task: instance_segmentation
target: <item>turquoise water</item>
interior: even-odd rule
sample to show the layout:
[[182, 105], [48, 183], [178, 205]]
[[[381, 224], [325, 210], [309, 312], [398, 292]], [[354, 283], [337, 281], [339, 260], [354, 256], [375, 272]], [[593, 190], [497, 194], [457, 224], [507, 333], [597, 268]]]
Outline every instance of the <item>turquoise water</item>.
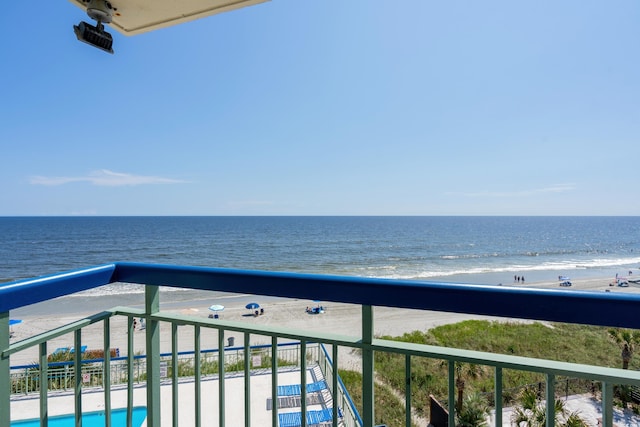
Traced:
[[[97, 411], [82, 414], [82, 423], [83, 427], [104, 427], [105, 423], [105, 415], [104, 411]], [[68, 415], [55, 416], [49, 418], [49, 427], [71, 427], [75, 426], [75, 417], [73, 413]], [[135, 427], [140, 427], [146, 418], [146, 407], [134, 407], [132, 414], [132, 425]], [[111, 411], [112, 417], [112, 426], [126, 425], [126, 409], [116, 409]], [[34, 419], [15, 421], [11, 421], [11, 427], [40, 427], [40, 418]]]

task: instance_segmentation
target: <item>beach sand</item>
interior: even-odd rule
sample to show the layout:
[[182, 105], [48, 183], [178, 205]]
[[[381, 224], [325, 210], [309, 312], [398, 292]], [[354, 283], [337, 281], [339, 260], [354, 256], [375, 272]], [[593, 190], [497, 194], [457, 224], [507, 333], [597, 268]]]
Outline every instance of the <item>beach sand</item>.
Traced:
[[[360, 336], [362, 327], [360, 306], [356, 305], [328, 302], [319, 303], [326, 309], [323, 314], [306, 314], [305, 309], [319, 304], [313, 301], [230, 294], [213, 298], [202, 292], [194, 292], [192, 296], [187, 293], [163, 292], [161, 296], [161, 310], [191, 316], [206, 318], [212, 313], [208, 308], [211, 304], [224, 304], [226, 309], [219, 313], [222, 320], [240, 321], [256, 325], [285, 327], [300, 330], [335, 333], [341, 335]], [[66, 324], [111, 307], [122, 305], [138, 308], [143, 308], [143, 295], [108, 297], [85, 297], [72, 304], [69, 297], [32, 306], [11, 313], [12, 318], [20, 317], [24, 322], [13, 327], [12, 343]], [[417, 330], [424, 331], [437, 326], [469, 319], [500, 319], [483, 316], [381, 307], [374, 307], [374, 334], [396, 336]], [[601, 292], [640, 292], [640, 285], [632, 284], [628, 287], [610, 286], [611, 278], [574, 280], [571, 288], [560, 288], [557, 281], [520, 284], [509, 284], [504, 286], [581, 290]], [[111, 348], [120, 348], [120, 354], [125, 356], [127, 345], [127, 317], [117, 316], [111, 319]], [[82, 329], [82, 345], [90, 349], [102, 349], [104, 340], [102, 322]], [[180, 351], [194, 350], [194, 328], [190, 326], [179, 326], [178, 345]], [[37, 347], [11, 355], [12, 366], [37, 362]], [[218, 348], [217, 330], [201, 328], [201, 349]], [[356, 368], [360, 361], [348, 348], [340, 349], [340, 368]], [[47, 351], [51, 354], [56, 348], [73, 346], [74, 338], [72, 333], [49, 341]], [[171, 326], [161, 322], [161, 352], [171, 352]], [[145, 333], [137, 329], [134, 335], [134, 349], [136, 353], [145, 353]], [[255, 317], [244, 306], [251, 301], [258, 302], [266, 313]], [[251, 344], [266, 344], [271, 342], [268, 336], [251, 335]], [[225, 337], [225, 343], [233, 336], [236, 345], [242, 345], [243, 339], [239, 334], [227, 331]]]

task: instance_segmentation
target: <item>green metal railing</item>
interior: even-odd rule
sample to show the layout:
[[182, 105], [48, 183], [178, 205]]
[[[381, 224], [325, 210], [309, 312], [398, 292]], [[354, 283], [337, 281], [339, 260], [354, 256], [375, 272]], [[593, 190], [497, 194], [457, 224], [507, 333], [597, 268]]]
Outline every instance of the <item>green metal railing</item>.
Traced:
[[[167, 381], [160, 349], [160, 324], [166, 322], [171, 325], [173, 336], [169, 365], [178, 366], [177, 328], [180, 324], [194, 327], [194, 385], [196, 392], [192, 408], [186, 408], [179, 398], [177, 369], [173, 369], [170, 378], [172, 390], [172, 425], [178, 427], [182, 411], [193, 411], [197, 426], [202, 425], [203, 396], [198, 392], [203, 374], [201, 340], [201, 329], [216, 329], [218, 337], [218, 426], [227, 426], [225, 380], [227, 370], [225, 340], [226, 334], [233, 333], [242, 337], [242, 358], [244, 425], [251, 426], [251, 335], [271, 337], [271, 354], [277, 354], [279, 341], [299, 341], [300, 384], [306, 384], [307, 352], [312, 343], [321, 343], [331, 348], [331, 364], [327, 353], [317, 359], [330, 386], [334, 426], [374, 426], [376, 413], [374, 394], [375, 371], [374, 352], [384, 352], [402, 355], [405, 360], [405, 426], [411, 426], [411, 399], [412, 359], [429, 358], [441, 360], [448, 365], [448, 391], [449, 425], [455, 425], [455, 369], [456, 363], [468, 363], [490, 367], [494, 373], [495, 414], [502, 414], [502, 378], [504, 369], [512, 369], [544, 374], [546, 401], [555, 400], [557, 378], [580, 378], [600, 383], [602, 394], [602, 425], [613, 425], [613, 385], [640, 386], [640, 372], [610, 368], [377, 339], [374, 335], [373, 314], [375, 303], [392, 307], [450, 311], [514, 317], [517, 312], [525, 318], [582, 323], [637, 328], [639, 322], [635, 315], [640, 299], [635, 295], [586, 294], [578, 292], [495, 289], [489, 287], [416, 283], [365, 279], [244, 272], [197, 268], [136, 265], [125, 264], [100, 267], [89, 270], [0, 287], [0, 384], [11, 384], [10, 357], [18, 352], [37, 347], [39, 356], [37, 375], [42, 425], [47, 426], [51, 371], [47, 362], [48, 344], [53, 338], [73, 333], [75, 349], [81, 348], [84, 328], [99, 323], [103, 325], [105, 358], [102, 377], [106, 426], [110, 426], [112, 379], [124, 375], [111, 361], [110, 321], [115, 316], [128, 316], [128, 338], [126, 362], [128, 427], [132, 420], [134, 378], [146, 380], [147, 427], [161, 426], [160, 393], [161, 381]], [[344, 336], [338, 334], [250, 324], [219, 319], [204, 319], [160, 311], [159, 284], [189, 288], [232, 291], [257, 295], [273, 295], [361, 304], [362, 330], [359, 336]], [[51, 294], [35, 292], [34, 286], [65, 282], [73, 292], [115, 281], [145, 284], [145, 309], [139, 310], [123, 307], [116, 307], [16, 343], [9, 343], [9, 309], [55, 297]], [[335, 366], [340, 366], [337, 350], [341, 347], [359, 350], [362, 359], [361, 410], [348, 416], [350, 402], [336, 385], [340, 383]], [[146, 362], [142, 372], [135, 372], [135, 356], [133, 350], [133, 317], [143, 317], [146, 321], [145, 338]], [[83, 401], [82, 360], [79, 350], [74, 356], [72, 372], [76, 425], [81, 425]], [[0, 425], [9, 425], [11, 420], [11, 388], [3, 386], [0, 390]], [[279, 366], [278, 357], [271, 357], [271, 398], [276, 402]], [[494, 298], [480, 309], [470, 303], [480, 296]], [[553, 405], [547, 405], [547, 425], [554, 425]], [[611, 315], [601, 319], [593, 316], [595, 305]], [[301, 387], [301, 413], [307, 410], [305, 387]], [[271, 424], [278, 427], [278, 408], [274, 405]], [[495, 416], [495, 425], [500, 425], [501, 417]], [[320, 282], [326, 286], [318, 292]], [[303, 415], [301, 425], [308, 423]]]
[[[125, 385], [129, 380], [128, 356], [111, 358], [110, 363], [105, 358], [95, 359], [82, 358], [83, 388]], [[12, 395], [29, 395], [40, 391], [40, 364], [32, 364], [11, 366], [10, 382]], [[171, 380], [175, 369], [180, 379], [193, 378], [196, 361], [193, 351], [178, 352], [175, 364], [171, 353], [161, 353], [161, 380]], [[75, 378], [74, 361], [47, 362], [47, 376], [48, 391], [53, 392], [73, 390]], [[277, 355], [271, 355], [271, 346], [253, 345], [249, 356], [252, 358], [256, 355], [267, 360], [277, 356], [281, 366], [299, 366], [300, 350], [298, 343], [279, 343]], [[226, 348], [224, 361], [228, 375], [241, 373], [245, 356], [243, 347]], [[146, 354], [134, 355], [132, 382], [136, 384], [146, 383]], [[201, 366], [217, 366], [219, 354], [217, 349], [202, 351], [200, 360]], [[320, 359], [318, 346], [308, 347], [307, 357], [316, 360]], [[217, 369], [202, 369], [201, 376], [217, 376]], [[263, 363], [262, 366], [251, 366], [252, 373], [259, 373], [270, 368]], [[330, 361], [323, 357], [323, 371], [331, 371]], [[111, 375], [106, 378], [107, 364]], [[73, 356], [69, 353], [65, 356]]]

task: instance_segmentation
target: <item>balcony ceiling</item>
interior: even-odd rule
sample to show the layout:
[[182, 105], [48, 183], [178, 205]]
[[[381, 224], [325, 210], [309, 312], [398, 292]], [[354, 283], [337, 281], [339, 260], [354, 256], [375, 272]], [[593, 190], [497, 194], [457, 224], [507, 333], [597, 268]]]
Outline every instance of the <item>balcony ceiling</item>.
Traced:
[[[255, 5], [268, 0], [110, 0], [114, 9], [112, 22], [108, 25], [125, 35], [134, 35], [186, 22], [200, 18], [245, 7]], [[86, 4], [81, 0], [71, 0], [71, 2], [83, 10], [86, 10]]]

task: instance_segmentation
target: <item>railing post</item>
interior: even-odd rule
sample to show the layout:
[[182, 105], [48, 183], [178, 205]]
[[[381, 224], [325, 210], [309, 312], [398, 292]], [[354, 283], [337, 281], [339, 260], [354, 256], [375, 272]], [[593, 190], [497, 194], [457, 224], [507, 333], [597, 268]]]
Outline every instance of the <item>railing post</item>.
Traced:
[[133, 405], [133, 389], [134, 367], [134, 331], [133, 318], [128, 316], [127, 323], [128, 336], [127, 340], [127, 414], [126, 427], [132, 427], [133, 421], [132, 417]]
[[104, 321], [103, 330], [104, 347], [103, 362], [103, 381], [104, 397], [105, 419], [105, 427], [112, 427], [111, 410], [111, 354], [110, 347], [111, 349], [110, 334], [110, 319], [106, 318]]
[[374, 362], [372, 344], [374, 331], [373, 320], [373, 308], [369, 305], [362, 305], [362, 342], [363, 346], [362, 353], [363, 385], [362, 383], [363, 409], [362, 417], [364, 426], [369, 427], [374, 425]]
[[147, 285], [145, 289], [146, 342], [147, 374], [147, 427], [160, 427], [161, 423], [160, 400], [160, 328], [159, 322], [150, 316], [159, 312], [159, 286]]
[[455, 426], [456, 411], [455, 398], [455, 360], [448, 360], [448, 424], [451, 426]]
[[503, 410], [502, 401], [502, 394], [503, 378], [502, 367], [495, 367], [495, 393], [494, 397], [495, 403], [495, 421], [494, 426], [498, 427], [502, 426], [502, 414]]
[[332, 391], [333, 409], [333, 426], [336, 427], [338, 426], [338, 414], [339, 416], [338, 407], [339, 409], [338, 400], [338, 345], [334, 343], [332, 346], [332, 364], [328, 364], [331, 366]]
[[272, 388], [271, 392], [272, 396], [272, 426], [279, 426], [279, 418], [278, 414], [279, 410], [278, 405], [278, 396], [277, 392], [278, 382], [278, 363], [277, 350], [278, 340], [277, 336], [272, 336], [271, 353], [271, 368]]
[[251, 393], [250, 386], [251, 369], [250, 350], [250, 334], [246, 332], [244, 334], [244, 358], [243, 362], [244, 370], [244, 395], [245, 427], [251, 427], [251, 401], [250, 397]]
[[546, 427], [554, 427], [555, 423], [555, 376], [552, 374], [547, 374], [546, 377]]
[[10, 426], [10, 396], [11, 392], [10, 371], [10, 359], [6, 351], [10, 345], [10, 337], [9, 312], [0, 312], [0, 384], [6, 384], [7, 386], [0, 387], [0, 425], [5, 426]]
[[405, 406], [406, 410], [405, 419], [405, 426], [411, 426], [412, 417], [412, 413], [411, 408], [412, 408], [411, 391], [411, 356], [407, 354], [405, 357]]
[[218, 347], [219, 379], [218, 383], [219, 389], [219, 427], [225, 427], [226, 417], [226, 405], [225, 378], [226, 374], [225, 369], [225, 356], [224, 329], [218, 329]]
[[82, 356], [81, 339], [81, 328], [74, 331], [74, 374], [75, 378], [74, 387], [75, 413], [75, 425], [79, 427], [82, 425], [82, 364], [81, 360]]
[[613, 424], [613, 385], [608, 382], [602, 382], [602, 427], [611, 427]]
[[201, 427], [201, 418], [202, 414], [201, 407], [202, 399], [201, 376], [201, 330], [199, 325], [195, 325], [194, 328], [194, 403], [195, 427]]
[[[49, 374], [48, 369], [47, 346], [47, 342], [45, 341], [39, 345], [39, 359], [40, 391], [40, 417], [42, 425], [48, 425], [48, 393], [49, 383], [48, 378]], [[111, 427], [110, 425], [106, 427]]]
[[172, 335], [171, 339], [172, 345], [172, 411], [172, 427], [178, 427], [179, 423], [179, 419], [178, 417], [179, 413], [178, 386], [178, 359], [177, 355], [178, 351], [178, 326], [174, 321], [172, 324]]
[[307, 404], [306, 379], [307, 371], [306, 356], [307, 350], [306, 341], [302, 340], [300, 343], [300, 371], [301, 379], [300, 377], [301, 385], [300, 383], [301, 397], [301, 427], [307, 427], [307, 420], [306, 416], [307, 410]]

